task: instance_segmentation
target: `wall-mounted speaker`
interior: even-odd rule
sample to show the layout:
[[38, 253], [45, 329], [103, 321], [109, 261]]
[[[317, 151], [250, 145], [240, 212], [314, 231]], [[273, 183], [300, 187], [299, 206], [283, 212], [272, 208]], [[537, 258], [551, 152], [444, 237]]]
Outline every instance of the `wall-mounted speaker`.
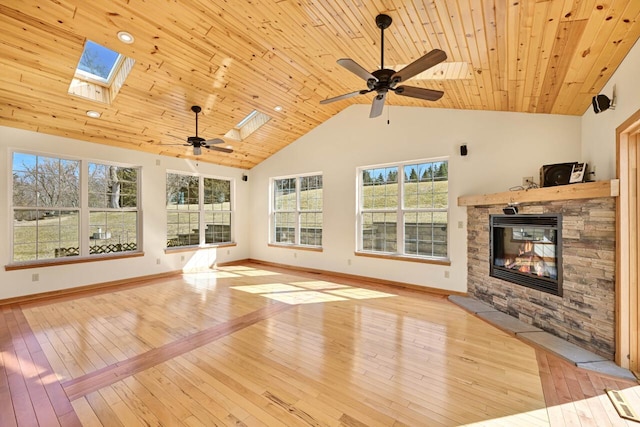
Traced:
[[248, 181], [248, 176], [245, 174], [243, 174], [242, 177], [242, 181], [246, 181], [244, 182]]
[[562, 185], [567, 185], [569, 183], [573, 168], [576, 162], [566, 163], [544, 165], [540, 170], [540, 181], [541, 187], [546, 187]]
[[462, 156], [466, 156], [468, 153], [467, 145], [465, 144], [464, 144], [460, 146], [460, 155]]

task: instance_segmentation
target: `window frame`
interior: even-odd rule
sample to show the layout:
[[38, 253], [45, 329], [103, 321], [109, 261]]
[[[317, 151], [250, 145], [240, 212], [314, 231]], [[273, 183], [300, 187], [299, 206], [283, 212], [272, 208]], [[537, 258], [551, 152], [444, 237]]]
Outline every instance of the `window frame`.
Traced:
[[[8, 208], [10, 221], [9, 228], [9, 262], [5, 267], [6, 271], [34, 266], [65, 264], [83, 262], [88, 262], [106, 259], [122, 258], [143, 255], [142, 246], [142, 201], [141, 197], [142, 175], [142, 167], [138, 165], [72, 156], [63, 154], [40, 151], [16, 149], [11, 149], [8, 158], [10, 166], [8, 170], [11, 175], [8, 179], [9, 193]], [[78, 206], [70, 208], [66, 207], [55, 207], [51, 210], [73, 211], [78, 213], [78, 255], [41, 258], [26, 260], [15, 260], [15, 234], [14, 215], [17, 210], [48, 210], [46, 206], [19, 206], [14, 203], [14, 182], [13, 178], [14, 166], [14, 158], [16, 154], [70, 161], [79, 162], [78, 175], [78, 193], [79, 201]], [[136, 170], [136, 208], [132, 210], [136, 212], [136, 249], [129, 251], [117, 251], [106, 253], [91, 253], [91, 245], [90, 216], [92, 211], [89, 207], [89, 164], [95, 164], [127, 168]], [[36, 235], [36, 246], [39, 240]]]
[[[447, 163], [447, 181], [449, 181], [449, 156], [403, 161], [381, 164], [361, 166], [356, 169], [356, 248], [355, 255], [385, 258], [394, 258], [412, 261], [450, 265], [450, 200], [451, 194], [447, 183], [447, 206], [443, 208], [437, 208], [433, 206], [424, 208], [416, 207], [408, 208], [404, 207], [405, 199], [405, 177], [404, 168], [408, 166], [443, 162]], [[406, 214], [423, 213], [445, 213], [447, 218], [446, 225], [446, 241], [447, 251], [446, 256], [423, 255], [407, 253], [405, 237]], [[397, 168], [397, 202], [395, 206], [375, 209], [364, 208], [364, 187], [363, 172], [368, 169]], [[364, 214], [379, 213], [395, 214], [396, 222], [396, 237], [395, 241], [396, 251], [383, 251], [364, 249], [364, 235], [363, 231], [364, 221]]]
[[[217, 247], [232, 246], [236, 244], [235, 239], [235, 222], [236, 217], [235, 208], [235, 196], [236, 180], [233, 178], [195, 173], [173, 170], [166, 170], [165, 175], [165, 240], [166, 242], [165, 251], [177, 251], [198, 248]], [[187, 212], [198, 214], [198, 243], [194, 244], [178, 245], [169, 246], [168, 220], [168, 216], [170, 212], [167, 197], [167, 191], [166, 182], [169, 174], [198, 178], [198, 210], [188, 210]], [[229, 210], [221, 210], [205, 209], [205, 187], [204, 183], [206, 179], [225, 181], [229, 182]], [[208, 213], [220, 213], [229, 215], [230, 241], [206, 243], [207, 225], [206, 218]]]
[[[322, 231], [320, 239], [323, 243], [324, 225], [324, 178], [322, 172], [310, 172], [312, 173], [295, 174], [270, 178], [269, 189], [269, 234], [268, 241], [270, 246], [297, 248], [308, 250], [322, 251], [323, 244], [313, 245], [301, 243], [301, 235], [302, 223], [301, 218], [303, 214], [320, 214], [322, 219]], [[301, 205], [301, 187], [300, 183], [303, 178], [315, 177], [316, 175], [322, 179], [322, 197], [321, 199], [322, 205], [320, 210], [314, 209], [308, 209], [302, 210]], [[275, 203], [276, 182], [284, 179], [295, 179], [296, 186], [295, 191], [295, 195], [296, 201], [294, 210], [277, 210]], [[277, 236], [275, 231], [276, 225], [276, 213], [292, 213], [295, 217], [295, 238], [293, 243], [276, 241]]]

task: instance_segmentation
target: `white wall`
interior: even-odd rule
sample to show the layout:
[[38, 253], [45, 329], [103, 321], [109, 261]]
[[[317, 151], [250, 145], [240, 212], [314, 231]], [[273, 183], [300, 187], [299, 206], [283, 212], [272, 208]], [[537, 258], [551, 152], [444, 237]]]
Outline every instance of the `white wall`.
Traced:
[[[0, 267], [0, 300], [13, 297], [160, 273], [179, 270], [186, 266], [190, 267], [198, 263], [228, 262], [249, 257], [249, 208], [249, 184], [240, 180], [244, 170], [213, 165], [206, 163], [154, 155], [136, 151], [121, 149], [7, 127], [0, 127], [0, 164], [5, 166], [0, 174], [0, 187], [3, 195], [0, 199], [0, 237], [3, 243], [0, 247], [0, 262], [4, 266], [10, 262], [10, 230], [12, 219], [9, 203], [11, 156], [12, 149], [101, 161], [124, 162], [142, 167], [143, 248], [145, 256], [118, 260], [102, 261], [7, 271]], [[167, 170], [197, 172], [206, 175], [233, 179], [236, 187], [235, 200], [236, 212], [234, 233], [237, 246], [226, 248], [165, 254], [166, 239], [165, 224], [165, 176]], [[32, 276], [39, 273], [39, 281], [33, 283]]]
[[[368, 119], [370, 105], [356, 105], [348, 108], [251, 170], [250, 174], [252, 223], [251, 257], [259, 260], [378, 278], [456, 291], [466, 291], [466, 208], [457, 207], [457, 198], [462, 195], [501, 192], [522, 184], [522, 177], [533, 176], [538, 180], [540, 167], [545, 164], [580, 161], [580, 117], [402, 107], [392, 107], [390, 111], [391, 124], [387, 124], [387, 111], [378, 119]], [[449, 156], [450, 200], [450, 225], [449, 234], [451, 266], [445, 266], [361, 257], [355, 257], [356, 168], [360, 166], [427, 158]], [[323, 253], [268, 247], [269, 177], [309, 172], [322, 172], [324, 183], [324, 212]], [[469, 154], [465, 157], [459, 156], [459, 145], [467, 143]], [[463, 228], [458, 228], [458, 222], [463, 222]], [[448, 279], [444, 277], [447, 270], [450, 275]]]
[[[175, 270], [182, 267], [179, 254], [164, 255], [164, 172], [168, 169], [189, 171], [195, 169], [203, 173], [234, 178], [237, 190], [236, 247], [217, 251], [209, 256], [223, 262], [251, 257], [268, 261], [366, 276], [460, 291], [466, 290], [466, 229], [457, 229], [458, 221], [466, 222], [466, 210], [456, 206], [457, 196], [505, 191], [520, 184], [523, 176], [538, 177], [540, 165], [573, 161], [585, 161], [596, 168], [596, 180], [615, 178], [615, 128], [640, 108], [640, 85], [636, 82], [640, 63], [640, 42], [636, 44], [601, 92], [610, 96], [614, 84], [617, 92], [617, 108], [595, 115], [588, 104], [582, 117], [396, 107], [390, 109], [391, 124], [386, 125], [387, 111], [378, 119], [368, 119], [369, 105], [352, 106], [248, 172], [249, 182], [241, 181], [241, 170], [152, 155], [9, 128], [0, 127], [0, 163], [10, 170], [10, 148], [48, 152], [108, 161], [126, 161], [143, 166], [144, 258], [39, 268], [6, 272], [0, 268], [0, 299], [16, 296]], [[450, 163], [450, 223], [451, 267], [355, 257], [355, 169], [360, 166], [449, 155]], [[314, 171], [324, 172], [324, 251], [320, 253], [268, 247], [268, 177]], [[0, 246], [0, 262], [8, 264], [10, 215], [8, 197], [0, 197], [0, 238], [7, 243]], [[8, 173], [0, 173], [0, 187], [6, 195], [9, 187]], [[469, 146], [469, 156], [460, 158], [458, 148], [463, 142]], [[40, 282], [31, 282], [32, 273], [40, 273]], [[450, 271], [450, 279], [443, 278], [445, 270]]]
[[595, 167], [595, 180], [604, 180], [616, 178], [616, 128], [640, 109], [640, 85], [638, 81], [640, 74], [640, 41], [637, 41], [634, 46], [600, 93], [604, 94], [611, 98], [615, 86], [617, 100], [615, 110], [610, 109], [596, 115], [590, 104], [582, 117], [582, 149], [584, 160], [588, 162], [591, 168]]

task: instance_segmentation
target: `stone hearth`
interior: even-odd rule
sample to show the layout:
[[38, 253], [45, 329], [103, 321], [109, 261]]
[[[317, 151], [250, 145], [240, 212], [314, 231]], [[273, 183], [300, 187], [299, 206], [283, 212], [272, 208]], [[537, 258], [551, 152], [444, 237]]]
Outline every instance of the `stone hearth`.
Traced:
[[497, 309], [518, 319], [564, 339], [610, 360], [615, 359], [615, 197], [603, 197], [599, 198], [527, 203], [519, 208], [522, 214], [562, 213], [563, 297], [556, 296], [528, 288], [489, 276], [489, 214], [502, 214], [503, 205], [481, 206], [468, 206], [468, 295], [485, 302]]

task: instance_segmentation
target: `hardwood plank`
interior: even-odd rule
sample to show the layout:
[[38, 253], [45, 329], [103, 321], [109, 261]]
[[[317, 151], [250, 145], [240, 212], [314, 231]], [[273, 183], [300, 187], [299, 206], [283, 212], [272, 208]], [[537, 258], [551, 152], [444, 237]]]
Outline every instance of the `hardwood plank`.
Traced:
[[[326, 425], [331, 426], [348, 425], [508, 425], [519, 426], [576, 425], [623, 425], [604, 394], [604, 387], [628, 390], [631, 400], [640, 402], [637, 384], [582, 369], [525, 344], [455, 306], [442, 297], [338, 275], [309, 273], [261, 264], [245, 263], [211, 272], [217, 284], [209, 290], [201, 317], [195, 313], [187, 278], [168, 278], [110, 293], [103, 290], [77, 298], [54, 299], [49, 303], [2, 309], [0, 340], [6, 383], [4, 391], [0, 374], [0, 392], [16, 403], [15, 420], [37, 420], [64, 425]], [[106, 339], [126, 357], [98, 368], [93, 352], [85, 352], [93, 368], [85, 374], [59, 382], [68, 368], [62, 362], [47, 362], [51, 355], [59, 359]], [[293, 305], [272, 301], [269, 296], [282, 296], [283, 289], [273, 284], [328, 295], [341, 295], [344, 300]], [[127, 354], [132, 338], [153, 341], [146, 351]], [[146, 327], [123, 314], [130, 310], [145, 315]], [[179, 308], [175, 316], [166, 314], [168, 304]], [[46, 409], [33, 410], [43, 402]], [[30, 412], [18, 402], [27, 402]], [[150, 305], [147, 298], [157, 298]]]

